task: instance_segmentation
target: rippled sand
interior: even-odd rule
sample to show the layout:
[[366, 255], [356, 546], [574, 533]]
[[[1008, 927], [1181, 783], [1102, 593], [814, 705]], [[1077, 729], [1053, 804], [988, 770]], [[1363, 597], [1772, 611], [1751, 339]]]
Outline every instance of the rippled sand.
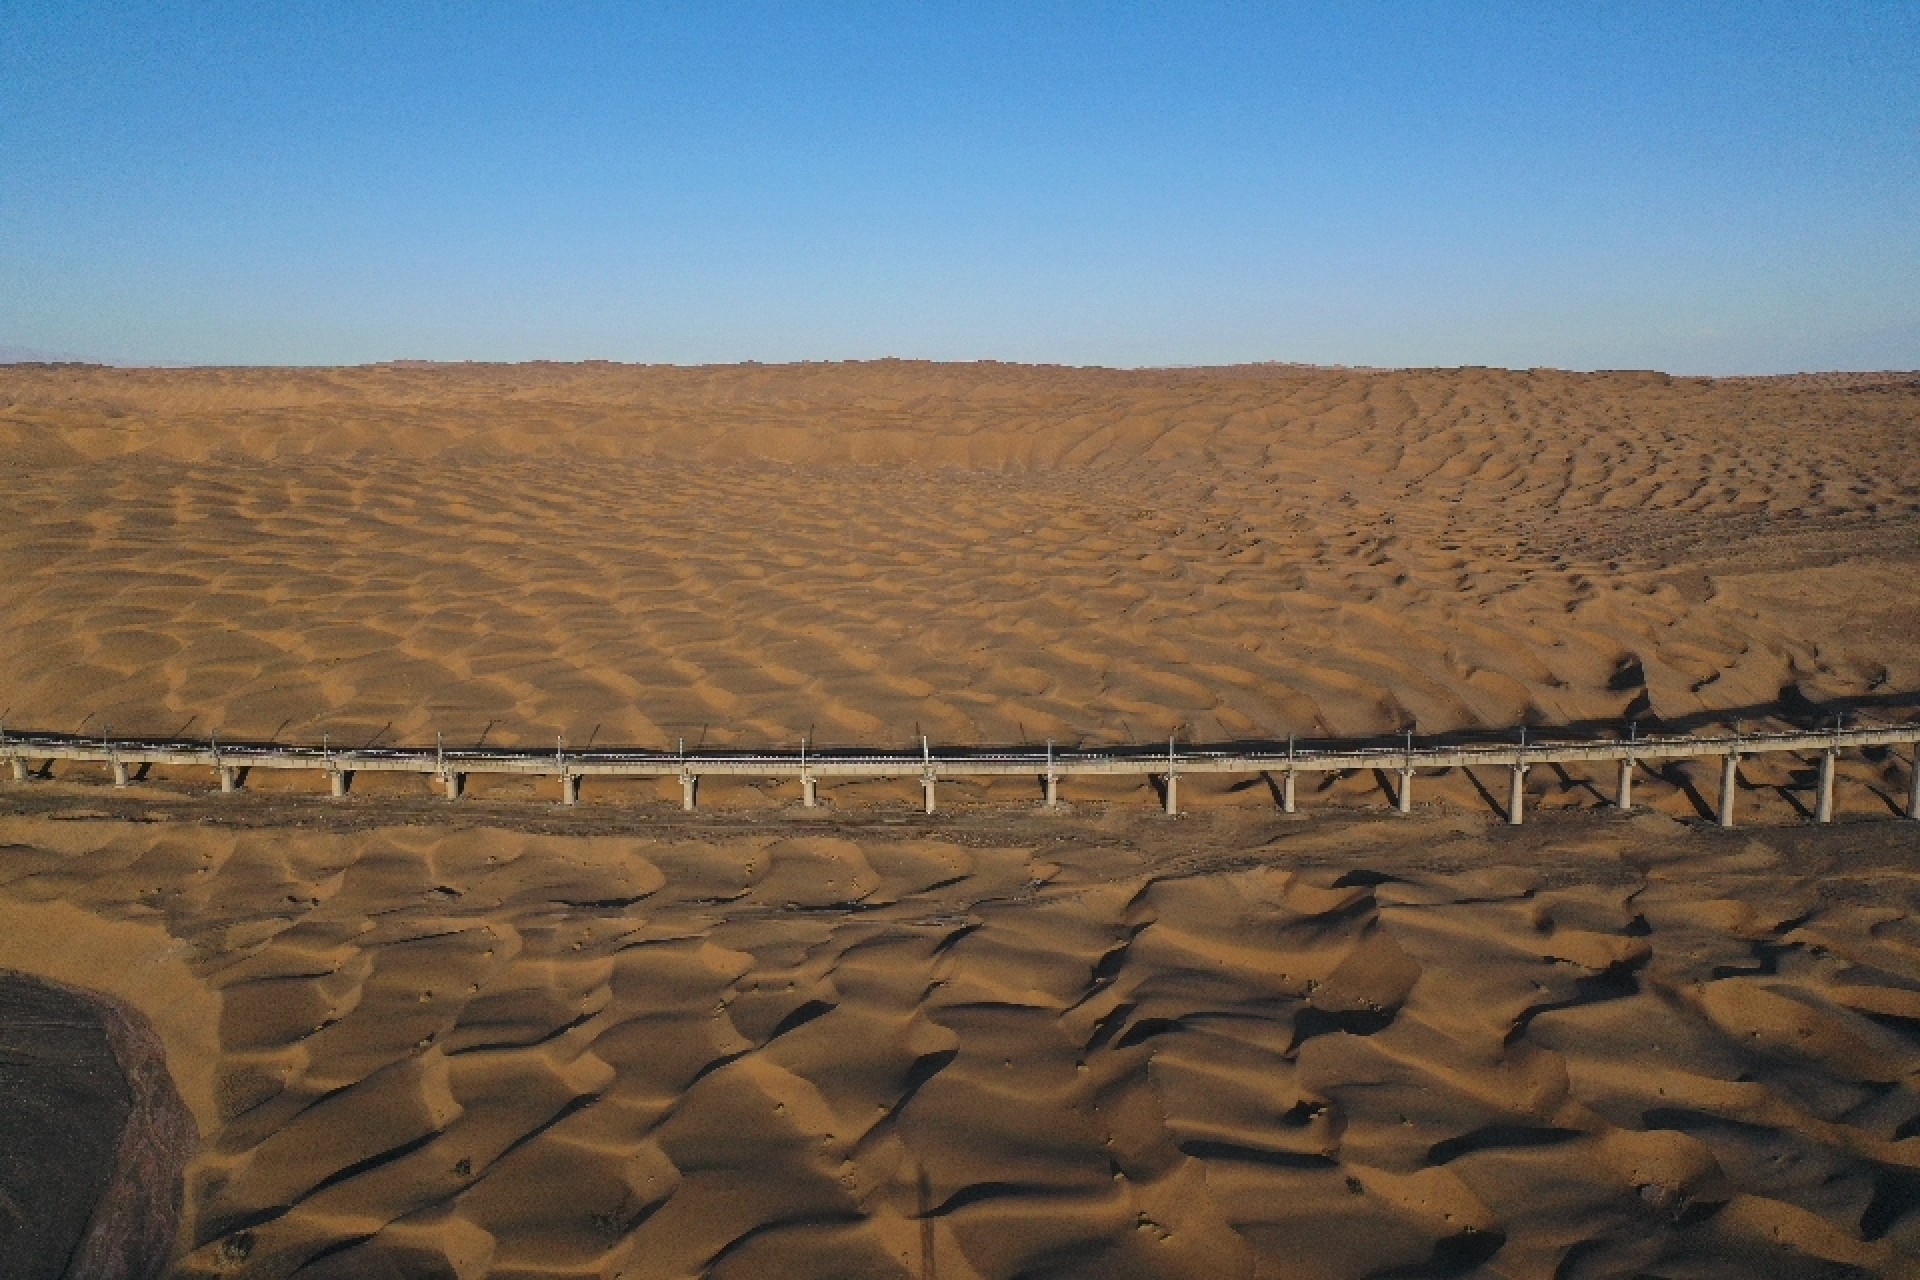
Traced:
[[[1612, 778], [1538, 768], [1527, 828], [1498, 826], [1482, 778], [1422, 775], [1410, 818], [1383, 815], [1379, 778], [1329, 777], [1288, 820], [1259, 780], [1184, 778], [1182, 819], [1159, 816], [1143, 782], [1072, 781], [1055, 815], [1025, 780], [945, 785], [929, 819], [911, 782], [844, 783], [806, 812], [795, 789], [715, 782], [692, 817], [653, 784], [591, 784], [574, 812], [528, 781], [482, 780], [450, 807], [420, 777], [367, 777], [339, 803], [312, 776], [268, 775], [223, 798], [196, 772], [160, 770], [119, 792], [91, 765], [0, 791], [0, 964], [112, 992], [153, 1020], [204, 1144], [189, 1177], [184, 1276], [1558, 1277], [1920, 1275], [1920, 824], [1895, 821], [1911, 764], [1878, 751], [1843, 761], [1837, 826], [1806, 827], [1811, 762], [1773, 756], [1743, 765], [1739, 831], [1699, 823], [1711, 772], [1680, 764], [1642, 782], [1636, 815], [1605, 813]], [[0, 712], [9, 726], [361, 741], [671, 743], [1152, 740], [1506, 726], [1760, 720], [1832, 699], [1899, 716], [1920, 688], [1920, 385], [1911, 374], [1706, 382], [1648, 375], [1258, 368], [1137, 372], [891, 363], [708, 370], [560, 366], [211, 371], [0, 369]]]
[[666, 838], [544, 836], [485, 828], [378, 827], [335, 833], [15, 818], [0, 865], [0, 963], [29, 963], [139, 1000], [167, 1036], [208, 1145], [192, 1176], [189, 1276], [1195, 1276], [1913, 1275], [1920, 1248], [1920, 887], [1914, 839], [1878, 844], [1893, 822], [1753, 839], [1659, 819], [1555, 821], [1519, 832], [1437, 815], [1261, 828], [1206, 822], [1054, 823], [1040, 841], [995, 842], [993, 831], [683, 831]]
[[0, 449], [11, 480], [0, 502], [0, 707], [13, 724], [284, 736], [512, 741], [867, 742], [1157, 738], [1342, 733], [1619, 718], [1637, 703], [1662, 716], [1771, 704], [1788, 685], [1819, 695], [1920, 689], [1920, 610], [1910, 586], [1920, 555], [1920, 388], [1910, 376], [1741, 381], [1478, 371], [1371, 373], [1263, 368], [1154, 372], [886, 364], [704, 370], [553, 366], [287, 371], [0, 371]]

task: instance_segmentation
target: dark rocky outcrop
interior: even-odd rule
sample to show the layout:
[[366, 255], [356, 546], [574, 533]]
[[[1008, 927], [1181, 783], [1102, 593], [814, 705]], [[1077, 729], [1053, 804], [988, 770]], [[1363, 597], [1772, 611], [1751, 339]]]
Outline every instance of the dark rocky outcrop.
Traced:
[[0, 971], [0, 1277], [4, 1280], [158, 1280], [169, 1271], [181, 1216], [184, 1170], [198, 1142], [195, 1126], [168, 1073], [162, 1042], [141, 1014], [105, 996], [13, 971]]

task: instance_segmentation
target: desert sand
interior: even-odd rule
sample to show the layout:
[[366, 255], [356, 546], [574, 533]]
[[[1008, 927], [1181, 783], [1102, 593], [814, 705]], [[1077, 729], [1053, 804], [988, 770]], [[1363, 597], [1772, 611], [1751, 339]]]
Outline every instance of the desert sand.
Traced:
[[[226, 798], [163, 771], [122, 792], [82, 768], [0, 790], [0, 965], [115, 995], [151, 1021], [200, 1136], [179, 1233], [183, 1276], [1517, 1276], [1920, 1275], [1920, 825], [1894, 820], [1909, 763], [1875, 752], [1842, 763], [1839, 825], [1805, 827], [1810, 762], [1751, 762], [1736, 832], [1703, 825], [1705, 774], [1680, 765], [1642, 783], [1634, 815], [1601, 811], [1602, 778], [1540, 778], [1541, 822], [1509, 832], [1471, 776], [1424, 777], [1413, 816], [1384, 817], [1375, 777], [1333, 778], [1287, 820], [1264, 785], [1193, 783], [1183, 819], [1156, 815], [1144, 783], [1077, 786], [1064, 813], [1039, 814], [1031, 788], [956, 784], [930, 819], [909, 783], [834, 786], [817, 812], [777, 788], [721, 787], [689, 818], [651, 786], [603, 787], [571, 814], [509, 779], [448, 807], [418, 778], [377, 779], [337, 804], [290, 777]], [[0, 371], [0, 717], [19, 728], [316, 740], [608, 744], [1107, 742], [1563, 726], [1758, 724], [1836, 708], [1900, 719], [1920, 692], [1920, 377], [1889, 374], [1705, 381], [1651, 374], [1254, 368], [1136, 371], [883, 363], [714, 369], [554, 366], [172, 371], [29, 366]]]
[[1920, 540], [1920, 388], [1913, 377], [1706, 382], [1643, 374], [1325, 372], [1269, 368], [1141, 372], [890, 363], [707, 370], [548, 366], [290, 371], [11, 370], [0, 376], [0, 453], [10, 470], [0, 537], [0, 709], [37, 728], [429, 739], [633, 742], [906, 742], [921, 732], [949, 741], [1346, 733], [1619, 718], [1643, 691], [1659, 716], [1770, 704], [1796, 683], [1811, 695], [1920, 690], [1920, 608], [1908, 587]]

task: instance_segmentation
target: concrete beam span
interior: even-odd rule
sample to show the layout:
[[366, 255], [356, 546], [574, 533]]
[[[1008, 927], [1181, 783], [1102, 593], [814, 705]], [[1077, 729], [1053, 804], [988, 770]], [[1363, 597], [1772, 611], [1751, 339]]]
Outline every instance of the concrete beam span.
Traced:
[[[968, 777], [1041, 776], [1047, 804], [1057, 803], [1061, 778], [1125, 775], [1164, 782], [1165, 810], [1178, 813], [1178, 780], [1189, 774], [1280, 775], [1281, 809], [1295, 812], [1298, 775], [1374, 770], [1400, 774], [1394, 808], [1409, 808], [1415, 770], [1509, 769], [1508, 819], [1516, 824], [1524, 819], [1524, 772], [1533, 765], [1615, 763], [1619, 770], [1616, 805], [1631, 807], [1634, 768], [1654, 762], [1714, 758], [1722, 764], [1716, 819], [1731, 826], [1740, 757], [1778, 753], [1817, 754], [1821, 764], [1816, 820], [1831, 821], [1836, 757], [1842, 752], [1884, 748], [1920, 753], [1920, 725], [1882, 725], [1860, 729], [1638, 738], [1629, 740], [1541, 740], [1522, 745], [1449, 744], [1421, 746], [1258, 749], [1237, 745], [1063, 750], [946, 748], [937, 753], [925, 742], [920, 752], [849, 749], [801, 752], [733, 750], [698, 753], [612, 749], [557, 753], [496, 749], [428, 747], [366, 748], [128, 738], [117, 735], [112, 741], [51, 733], [10, 731], [0, 738], [0, 754], [16, 782], [31, 778], [36, 762], [91, 762], [111, 766], [117, 782], [136, 765], [213, 768], [222, 791], [236, 791], [246, 771], [305, 769], [329, 775], [332, 795], [343, 795], [353, 773], [398, 771], [440, 778], [450, 799], [458, 797], [471, 774], [555, 777], [565, 803], [576, 803], [583, 777], [681, 779], [683, 808], [695, 808], [699, 779], [711, 776], [798, 780], [804, 803], [816, 803], [819, 779], [919, 779], [925, 808], [931, 814], [938, 781]], [[1920, 774], [1909, 781], [1907, 816], [1920, 819]]]

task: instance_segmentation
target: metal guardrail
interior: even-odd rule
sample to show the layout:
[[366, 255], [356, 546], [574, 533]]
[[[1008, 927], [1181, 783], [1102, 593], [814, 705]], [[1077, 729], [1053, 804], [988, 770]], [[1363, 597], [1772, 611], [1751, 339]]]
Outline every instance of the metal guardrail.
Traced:
[[[1920, 724], [1715, 736], [1693, 735], [1500, 743], [1318, 745], [1238, 743], [1088, 748], [1024, 747], [934, 748], [925, 738], [918, 752], [856, 748], [663, 751], [624, 747], [568, 751], [562, 741], [553, 752], [477, 747], [334, 747], [238, 741], [96, 737], [40, 732], [0, 732], [0, 759], [9, 762], [13, 779], [26, 781], [36, 760], [95, 762], [111, 766], [116, 784], [128, 784], [131, 765], [199, 766], [214, 769], [223, 791], [233, 791], [249, 769], [314, 769], [330, 775], [334, 796], [345, 795], [353, 773], [410, 771], [442, 780], [450, 799], [459, 797], [468, 774], [513, 774], [559, 779], [563, 803], [575, 803], [585, 777], [680, 778], [685, 808], [693, 809], [700, 777], [727, 776], [798, 779], [806, 805], [817, 803], [817, 782], [829, 778], [920, 778], [927, 812], [934, 812], [935, 785], [944, 778], [1034, 775], [1044, 783], [1047, 805], [1056, 804], [1059, 780], [1078, 776], [1129, 775], [1159, 778], [1167, 812], [1177, 812], [1177, 783], [1182, 774], [1231, 773], [1280, 776], [1284, 811], [1295, 811], [1295, 775], [1372, 769], [1400, 774], [1395, 808], [1409, 810], [1413, 778], [1420, 769], [1511, 769], [1508, 821], [1517, 823], [1523, 815], [1525, 772], [1534, 765], [1610, 761], [1619, 764], [1618, 807], [1629, 808], [1635, 768], [1645, 762], [1717, 756], [1723, 760], [1719, 820], [1730, 826], [1738, 761], [1743, 756], [1783, 752], [1820, 755], [1818, 821], [1831, 819], [1834, 757], [1841, 751], [1909, 745], [1920, 754]], [[1906, 816], [1920, 819], [1920, 768], [1914, 769]]]

